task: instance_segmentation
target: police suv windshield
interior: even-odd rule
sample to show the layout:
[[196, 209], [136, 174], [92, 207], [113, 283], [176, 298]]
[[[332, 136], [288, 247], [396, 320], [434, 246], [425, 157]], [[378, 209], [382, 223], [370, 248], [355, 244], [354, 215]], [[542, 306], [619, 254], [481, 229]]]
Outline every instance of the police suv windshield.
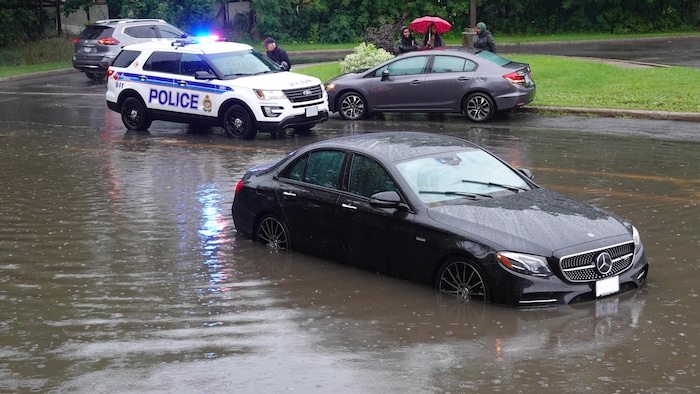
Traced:
[[230, 79], [243, 76], [247, 76], [260, 74], [268, 72], [280, 71], [280, 68], [274, 63], [255, 50], [246, 51], [219, 53], [206, 55], [210, 61], [221, 73], [225, 79]]

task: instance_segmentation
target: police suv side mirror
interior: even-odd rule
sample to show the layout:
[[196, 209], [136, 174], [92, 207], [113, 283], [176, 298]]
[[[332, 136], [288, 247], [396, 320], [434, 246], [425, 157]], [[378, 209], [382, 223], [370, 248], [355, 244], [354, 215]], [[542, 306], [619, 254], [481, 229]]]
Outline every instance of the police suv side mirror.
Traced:
[[206, 71], [196, 71], [195, 74], [195, 79], [202, 79], [206, 80], [215, 79], [216, 77], [215, 75], [210, 72]]

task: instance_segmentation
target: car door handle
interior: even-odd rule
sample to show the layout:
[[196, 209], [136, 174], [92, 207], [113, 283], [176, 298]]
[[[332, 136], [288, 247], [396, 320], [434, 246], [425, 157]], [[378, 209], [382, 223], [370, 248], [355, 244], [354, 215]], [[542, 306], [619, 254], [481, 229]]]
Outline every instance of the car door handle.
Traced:
[[183, 80], [179, 80], [177, 83], [181, 86], [186, 86], [187, 84], [187, 82]]
[[417, 85], [422, 83], [424, 81], [420, 80], [414, 80], [409, 83], [412, 85]]
[[468, 81], [472, 78], [468, 77], [460, 77], [456, 79], [458, 80], [456, 81], [463, 82]]
[[138, 78], [140, 81], [144, 81], [148, 78], [144, 75], [139, 75]]
[[285, 197], [296, 197], [296, 194], [292, 192], [286, 191], [285, 191], [281, 194]]
[[357, 207], [353, 205], [344, 203], [340, 205], [343, 207], [342, 208], [350, 209], [355, 210], [357, 209]]

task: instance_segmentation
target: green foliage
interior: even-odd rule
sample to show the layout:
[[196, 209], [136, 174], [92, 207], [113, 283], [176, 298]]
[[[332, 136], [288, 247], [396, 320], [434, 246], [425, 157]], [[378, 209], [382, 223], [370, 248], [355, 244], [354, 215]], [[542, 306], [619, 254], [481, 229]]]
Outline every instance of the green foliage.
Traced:
[[361, 41], [374, 44], [378, 48], [384, 49], [386, 51], [393, 54], [398, 54], [397, 42], [400, 37], [400, 31], [401, 27], [407, 24], [403, 18], [397, 17], [395, 22], [388, 22], [383, 19], [385, 18], [380, 18], [380, 22], [378, 27], [367, 27]]
[[365, 43], [361, 43], [360, 45], [354, 48], [354, 53], [347, 55], [340, 63], [341, 72], [346, 73], [362, 69], [370, 68], [392, 58], [392, 54], [383, 49], [375, 47], [373, 44]]

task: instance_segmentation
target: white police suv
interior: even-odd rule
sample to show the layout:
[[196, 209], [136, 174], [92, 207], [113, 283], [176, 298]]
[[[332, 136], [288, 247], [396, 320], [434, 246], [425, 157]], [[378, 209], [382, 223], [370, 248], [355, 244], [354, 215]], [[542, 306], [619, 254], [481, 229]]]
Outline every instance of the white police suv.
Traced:
[[194, 124], [206, 124], [223, 127], [228, 137], [249, 139], [254, 138], [258, 131], [275, 134], [291, 127], [298, 133], [308, 132], [311, 127], [329, 118], [327, 95], [320, 79], [290, 72], [284, 72], [274, 63], [246, 44], [227, 42], [198, 43], [191, 40], [177, 40], [171, 43], [153, 42], [125, 46], [108, 69], [106, 101], [109, 109], [121, 113], [123, 124], [130, 130], [147, 130], [154, 119]]

